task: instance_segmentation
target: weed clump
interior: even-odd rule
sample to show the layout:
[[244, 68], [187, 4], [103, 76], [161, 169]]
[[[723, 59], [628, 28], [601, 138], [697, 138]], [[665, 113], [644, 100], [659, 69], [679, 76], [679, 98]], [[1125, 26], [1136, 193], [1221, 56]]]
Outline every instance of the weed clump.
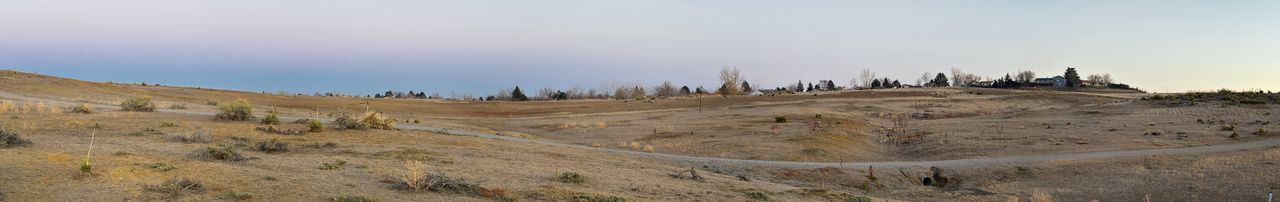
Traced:
[[93, 109], [89, 106], [86, 104], [81, 104], [76, 107], [72, 108], [71, 112], [74, 113], [88, 114], [92, 114], [93, 113]]
[[174, 104], [170, 105], [169, 109], [181, 110], [182, 109], [187, 109], [186, 105], [184, 104]]
[[334, 202], [378, 202], [378, 200], [374, 199], [372, 199], [360, 196], [336, 196], [329, 199]]
[[327, 162], [323, 163], [322, 164], [318, 169], [323, 170], [333, 170], [342, 169], [347, 163], [346, 161], [342, 160], [335, 160], [335, 161], [331, 163]]
[[624, 202], [627, 200], [621, 197], [615, 196], [601, 196], [582, 194], [578, 194], [565, 197], [566, 201], [583, 202]]
[[233, 147], [205, 147], [207, 148], [200, 149], [188, 155], [190, 158], [204, 160], [236, 161], [248, 160], [248, 158], [242, 155]]
[[144, 166], [150, 169], [160, 172], [165, 172], [177, 169], [177, 167], [175, 166], [164, 163], [148, 163], [150, 164], [145, 164]]
[[340, 129], [356, 129], [360, 130], [369, 129], [373, 129], [394, 130], [394, 124], [395, 120], [387, 116], [380, 112], [374, 112], [367, 112], [360, 116], [354, 118], [344, 114], [340, 116], [332, 122], [333, 127]]
[[304, 123], [308, 126], [308, 132], [316, 133], [323, 132], [325, 126], [324, 123], [318, 120], [310, 119], [312, 120], [308, 120]]
[[271, 110], [261, 121], [262, 124], [269, 125], [276, 125], [280, 124], [280, 120], [275, 110]]
[[169, 139], [174, 142], [189, 143], [205, 143], [209, 142], [211, 138], [209, 136], [206, 131], [202, 130], [198, 130], [189, 134], [176, 134], [172, 135]]
[[248, 100], [243, 98], [241, 98], [234, 101], [223, 103], [218, 105], [219, 113], [214, 117], [218, 120], [233, 121], [247, 121], [253, 119], [252, 113], [253, 109], [252, 103]]
[[146, 96], [140, 97], [130, 97], [126, 98], [120, 103], [122, 110], [126, 111], [147, 112], [152, 112], [156, 110], [156, 105], [153, 103], [151, 98]]
[[12, 131], [6, 127], [0, 124], [0, 148], [6, 148], [16, 146], [20, 146], [32, 143], [28, 140], [20, 138], [17, 133]]
[[784, 116], [776, 116], [775, 119], [775, 123], [785, 123], [787, 122], [787, 118]]
[[160, 184], [143, 186], [145, 190], [162, 194], [170, 198], [179, 198], [185, 195], [194, 194], [202, 194], [206, 192], [206, 189], [200, 181], [188, 179], [171, 179]]
[[768, 201], [769, 199], [770, 198], [768, 194], [761, 192], [749, 192], [748, 194], [747, 192], [747, 197], [751, 199], [763, 201]]
[[431, 174], [427, 173], [425, 164], [418, 161], [410, 161], [406, 162], [405, 169], [402, 173], [397, 174], [393, 188], [401, 190], [412, 191], [424, 191], [459, 194], [475, 196], [481, 194], [484, 189], [477, 184], [470, 183], [462, 179], [449, 177], [439, 173]]
[[580, 184], [585, 182], [587, 178], [575, 172], [565, 172], [557, 175], [556, 174], [555, 180], [564, 183]]
[[263, 152], [268, 153], [280, 153], [289, 152], [288, 143], [281, 141], [277, 139], [272, 139], [268, 141], [263, 141], [256, 143], [256, 149]]

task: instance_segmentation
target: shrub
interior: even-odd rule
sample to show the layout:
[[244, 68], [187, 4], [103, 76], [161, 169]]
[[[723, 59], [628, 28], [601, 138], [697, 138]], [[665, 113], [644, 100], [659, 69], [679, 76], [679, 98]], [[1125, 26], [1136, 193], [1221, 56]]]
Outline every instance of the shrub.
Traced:
[[784, 116], [776, 116], [775, 118], [775, 122], [778, 123], [785, 123], [787, 122], [787, 118]]
[[1050, 202], [1052, 201], [1050, 196], [1048, 194], [1040, 193], [1035, 193], [1030, 197], [1031, 202]]
[[575, 172], [565, 172], [558, 174], [555, 178], [555, 180], [564, 183], [580, 184], [585, 182], [586, 178], [583, 176]]
[[288, 144], [277, 139], [270, 139], [272, 140], [258, 142], [256, 145], [256, 149], [263, 152], [268, 153], [276, 153], [287, 152], [289, 151]]
[[187, 109], [186, 105], [184, 104], [173, 104], [171, 105], [170, 105], [169, 109], [176, 109], [174, 110], [183, 109]]
[[189, 143], [205, 143], [209, 142], [211, 138], [209, 136], [206, 131], [202, 130], [198, 130], [188, 134], [177, 134], [171, 135], [169, 139], [174, 142]]
[[121, 102], [121, 106], [122, 110], [127, 111], [147, 112], [151, 112], [156, 110], [156, 105], [152, 102], [151, 98], [146, 96], [140, 97], [129, 97]]
[[17, 133], [6, 127], [0, 124], [0, 148], [6, 148], [16, 146], [20, 146], [30, 144], [31, 142], [27, 140], [20, 138]]
[[221, 104], [218, 106], [219, 112], [215, 117], [219, 120], [236, 121], [247, 121], [253, 119], [252, 112], [253, 108], [252, 104], [248, 99], [241, 98], [234, 101], [226, 103]]
[[331, 201], [336, 202], [377, 202], [378, 200], [366, 198], [367, 197], [357, 196], [337, 196], [331, 198]]
[[262, 124], [271, 125], [276, 125], [280, 124], [280, 120], [276, 113], [273, 111], [268, 113], [262, 120]]
[[1220, 127], [1221, 132], [1222, 131], [1235, 131], [1235, 127], [1232, 125], [1224, 125]]
[[581, 202], [625, 202], [627, 199], [616, 196], [598, 196], [582, 194], [578, 194], [565, 197], [566, 201]]
[[308, 132], [318, 133], [319, 132], [323, 132], [325, 126], [323, 122], [316, 120], [307, 120], [306, 123], [309, 129]]
[[335, 160], [334, 162], [330, 163], [326, 162], [321, 165], [318, 169], [323, 170], [331, 170], [342, 169], [347, 163], [346, 161], [342, 160]]
[[190, 154], [189, 157], [191, 158], [203, 160], [237, 161], [248, 160], [248, 158], [242, 155], [233, 147], [205, 147], [207, 148], [200, 149]]
[[159, 126], [163, 128], [166, 127], [177, 127], [178, 125], [178, 124], [171, 122], [161, 122]]
[[201, 182], [195, 180], [185, 179], [170, 179], [161, 184], [144, 186], [145, 190], [158, 193], [163, 194], [170, 198], [179, 198], [184, 195], [193, 194], [203, 194], [206, 190], [206, 189]]
[[81, 104], [71, 110], [72, 114], [73, 113], [90, 114], [93, 113], [93, 109], [89, 106], [86, 104]]
[[483, 189], [477, 184], [467, 182], [462, 179], [449, 177], [442, 174], [430, 174], [426, 173], [426, 165], [418, 161], [408, 161], [405, 166], [405, 171], [396, 176], [398, 180], [395, 184], [394, 188], [402, 190], [413, 191], [425, 191], [471, 195], [479, 195]]
[[358, 118], [351, 117], [345, 114], [341, 115], [332, 122], [333, 126], [338, 129], [358, 129], [362, 130], [367, 129], [377, 129], [394, 130], [394, 119], [384, 115], [380, 112], [366, 112]]
[[152, 163], [148, 164], [143, 165], [150, 169], [160, 172], [165, 172], [177, 169], [177, 167], [175, 166], [164, 163]]
[[769, 195], [765, 193], [761, 192], [749, 192], [748, 194], [747, 192], [747, 197], [751, 199], [763, 201], [768, 201], [769, 199]]

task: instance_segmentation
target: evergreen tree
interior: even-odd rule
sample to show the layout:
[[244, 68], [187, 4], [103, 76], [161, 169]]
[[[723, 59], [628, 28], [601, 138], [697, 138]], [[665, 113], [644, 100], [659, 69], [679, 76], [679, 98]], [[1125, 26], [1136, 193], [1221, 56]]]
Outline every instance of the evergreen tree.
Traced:
[[680, 95], [687, 95], [691, 94], [691, 91], [688, 86], [682, 86], [680, 89]]
[[700, 86], [696, 88], [695, 94], [700, 94], [698, 95], [704, 94], [708, 94], [708, 92], [702, 87]]
[[945, 87], [949, 86], [949, 81], [945, 74], [941, 73], [938, 73], [936, 77], [931, 81], [932, 85], [936, 87]]
[[741, 85], [742, 91], [749, 94], [750, 93], [754, 90], [747, 81], [744, 80]]
[[1067, 82], [1067, 86], [1071, 88], [1076, 88], [1080, 86], [1082, 82], [1075, 68], [1071, 68], [1069, 67], [1064, 74], [1064, 78], [1065, 77]]
[[828, 80], [827, 83], [827, 90], [835, 90], [836, 88], [835, 84], [832, 80]]
[[881, 87], [881, 83], [880, 80], [876, 79], [875, 81], [874, 79], [871, 85], [872, 88], [879, 88]]
[[520, 90], [519, 86], [516, 86], [512, 93], [511, 98], [512, 96], [512, 101], [527, 101], [530, 99]]
[[798, 80], [797, 84], [794, 90], [797, 92], [804, 92], [804, 83], [802, 81]]
[[892, 87], [895, 88], [901, 87], [901, 85], [899, 81], [898, 80], [894, 80], [892, 83]]

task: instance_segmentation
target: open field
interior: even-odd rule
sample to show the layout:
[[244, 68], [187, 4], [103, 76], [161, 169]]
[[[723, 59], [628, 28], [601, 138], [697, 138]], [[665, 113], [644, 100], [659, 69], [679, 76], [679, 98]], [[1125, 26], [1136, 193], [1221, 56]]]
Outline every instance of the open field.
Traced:
[[[0, 125], [32, 143], [0, 149], [0, 180], [0, 200], [23, 201], [96, 200], [214, 200], [317, 201], [348, 195], [388, 201], [565, 201], [621, 199], [631, 201], [844, 201], [867, 197], [890, 200], [925, 201], [1002, 201], [1014, 196], [1026, 201], [1034, 194], [1046, 194], [1060, 201], [1143, 201], [1229, 201], [1256, 200], [1279, 188], [1280, 140], [1280, 112], [1274, 104], [1244, 105], [1212, 103], [1177, 105], [1139, 99], [1150, 94], [1115, 91], [1002, 90], [958, 88], [891, 89], [832, 93], [769, 96], [689, 97], [671, 99], [532, 102], [485, 102], [293, 96], [183, 87], [100, 83], [0, 70], [0, 103], [12, 103], [13, 108], [0, 108]], [[380, 111], [394, 118], [399, 130], [327, 130], [299, 135], [285, 135], [260, 130], [258, 121], [215, 121], [216, 106], [240, 98], [251, 101], [259, 118], [274, 108], [283, 118], [279, 129], [305, 131], [309, 127], [292, 121], [303, 117], [332, 122], [336, 115]], [[396, 190], [395, 174], [403, 172], [407, 160], [424, 162], [426, 170], [480, 185], [473, 193]], [[239, 149], [248, 159], [240, 161], [201, 160], [190, 154], [209, 147]], [[160, 109], [156, 112], [124, 112], [118, 106], [123, 98], [149, 95]], [[201, 181], [202, 192], [167, 192], [148, 186], [183, 178]], [[259, 143], [274, 140], [288, 144], [288, 152], [259, 151]], [[92, 141], [93, 171], [85, 175], [79, 167]], [[706, 181], [669, 177], [691, 167]], [[584, 182], [564, 182], [556, 177], [566, 171], [586, 176]], [[918, 177], [936, 175], [950, 181], [925, 187]], [[71, 113], [77, 103], [88, 103], [95, 113]], [[208, 135], [188, 142], [196, 133]]]

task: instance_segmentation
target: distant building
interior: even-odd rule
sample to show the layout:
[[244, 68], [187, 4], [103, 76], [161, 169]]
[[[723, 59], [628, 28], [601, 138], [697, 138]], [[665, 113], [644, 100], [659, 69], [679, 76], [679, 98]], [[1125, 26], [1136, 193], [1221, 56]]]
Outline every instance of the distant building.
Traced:
[[971, 85], [978, 87], [991, 87], [993, 86], [995, 82], [993, 81], [979, 81], [974, 83]]
[[1039, 78], [1035, 79], [1033, 83], [1037, 86], [1041, 86], [1059, 88], [1064, 88], [1068, 85], [1065, 77], [1061, 76], [1056, 76], [1051, 78]]

